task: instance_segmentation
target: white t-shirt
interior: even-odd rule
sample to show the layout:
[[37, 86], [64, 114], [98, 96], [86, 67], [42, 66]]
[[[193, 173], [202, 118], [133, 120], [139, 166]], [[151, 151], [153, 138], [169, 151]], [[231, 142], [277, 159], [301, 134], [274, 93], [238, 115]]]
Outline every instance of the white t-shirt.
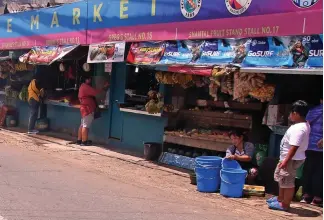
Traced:
[[292, 160], [303, 160], [306, 158], [305, 153], [306, 149], [307, 150], [309, 139], [310, 129], [310, 125], [306, 122], [302, 122], [304, 123], [297, 123], [291, 126], [286, 132], [281, 142], [280, 147], [280, 161], [283, 161], [286, 157], [292, 145], [293, 146], [298, 146], [298, 148], [295, 155], [293, 156]]

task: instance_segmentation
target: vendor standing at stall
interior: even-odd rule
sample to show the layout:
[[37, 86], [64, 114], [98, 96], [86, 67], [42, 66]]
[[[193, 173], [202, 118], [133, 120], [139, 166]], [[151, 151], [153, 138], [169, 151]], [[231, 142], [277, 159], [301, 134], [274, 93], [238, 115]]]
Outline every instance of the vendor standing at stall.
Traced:
[[247, 141], [247, 138], [242, 130], [234, 130], [230, 132], [229, 133], [229, 137], [230, 137], [233, 144], [233, 145], [228, 148], [226, 152], [226, 159], [235, 160], [240, 164], [241, 168], [248, 171], [248, 176], [247, 180], [249, 184], [253, 183], [258, 173], [256, 168], [253, 167], [252, 161], [255, 149], [253, 144]]
[[303, 171], [303, 181], [304, 179], [303, 188], [303, 198], [301, 202], [306, 203], [310, 203], [313, 205], [318, 206], [323, 205], [323, 99], [321, 99], [319, 105], [309, 111], [306, 119], [310, 125], [311, 129], [309, 140], [308, 148], [306, 152], [306, 158]]
[[106, 83], [105, 84], [103, 89], [102, 90], [98, 90], [94, 88], [91, 86], [92, 82], [92, 78], [88, 76], [87, 78], [86, 76], [84, 83], [80, 86], [78, 96], [80, 102], [81, 124], [78, 131], [78, 139], [76, 143], [82, 146], [87, 146], [91, 145], [91, 141], [88, 140], [89, 132], [89, 130], [95, 117], [95, 112], [97, 108], [96, 97], [96, 95], [101, 94], [99, 93], [103, 92], [107, 90], [109, 86], [108, 82]]
[[30, 111], [29, 121], [28, 128], [28, 134], [36, 134], [40, 131], [35, 130], [35, 127], [36, 121], [38, 117], [41, 99], [44, 97], [44, 90], [40, 85], [40, 81], [39, 79], [35, 77], [30, 83], [28, 87], [28, 100]]

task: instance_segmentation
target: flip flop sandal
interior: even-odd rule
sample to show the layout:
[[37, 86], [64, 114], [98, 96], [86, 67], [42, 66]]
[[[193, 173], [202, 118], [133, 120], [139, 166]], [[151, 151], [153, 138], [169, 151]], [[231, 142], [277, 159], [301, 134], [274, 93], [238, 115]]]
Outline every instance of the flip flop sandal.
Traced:
[[274, 202], [278, 202], [278, 197], [272, 197], [267, 200], [266, 201], [266, 202], [268, 205]]
[[310, 204], [312, 202], [312, 198], [309, 196], [303, 196], [301, 201], [299, 202], [301, 203]]
[[269, 209], [280, 211], [288, 211], [288, 209], [283, 208], [280, 204], [279, 202], [274, 202], [270, 204], [269, 205]]
[[314, 200], [310, 203], [311, 205], [319, 207], [323, 205], [323, 201], [322, 200], [318, 200], [312, 199]]
[[81, 141], [73, 141], [68, 143], [70, 146], [72, 144], [79, 145], [83, 142]]

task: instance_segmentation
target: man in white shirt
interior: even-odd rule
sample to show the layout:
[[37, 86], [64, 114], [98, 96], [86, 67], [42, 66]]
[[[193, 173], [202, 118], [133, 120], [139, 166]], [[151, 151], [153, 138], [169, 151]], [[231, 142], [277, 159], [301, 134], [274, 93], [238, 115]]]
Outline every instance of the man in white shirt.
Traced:
[[292, 110], [290, 114], [290, 120], [294, 123], [286, 132], [281, 142], [280, 147], [280, 161], [275, 171], [274, 175], [274, 179], [278, 182], [279, 186], [279, 196], [267, 200], [270, 209], [278, 210], [283, 211], [287, 211], [294, 196], [295, 190], [295, 181], [297, 170], [304, 162], [306, 157], [305, 152], [308, 146], [310, 130], [310, 126], [306, 120], [306, 116], [309, 110], [308, 105], [305, 101], [300, 100], [295, 102], [292, 106]]

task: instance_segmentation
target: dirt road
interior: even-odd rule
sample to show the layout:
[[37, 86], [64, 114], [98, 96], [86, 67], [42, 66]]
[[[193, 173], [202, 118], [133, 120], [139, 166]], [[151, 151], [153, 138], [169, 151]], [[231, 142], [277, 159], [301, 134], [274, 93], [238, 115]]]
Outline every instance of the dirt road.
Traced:
[[57, 139], [40, 140], [23, 135], [1, 130], [0, 138], [0, 220], [27, 219], [133, 219], [166, 219], [170, 220], [191, 219], [287, 219], [321, 219], [320, 211], [294, 206], [294, 213], [279, 213], [268, 210], [263, 200], [254, 199], [250, 200], [242, 199], [226, 199], [216, 194], [203, 194], [196, 191], [194, 186], [190, 185], [188, 178], [144, 161], [140, 158], [122, 155], [99, 148], [88, 148], [84, 149], [64, 145], [65, 141]]

